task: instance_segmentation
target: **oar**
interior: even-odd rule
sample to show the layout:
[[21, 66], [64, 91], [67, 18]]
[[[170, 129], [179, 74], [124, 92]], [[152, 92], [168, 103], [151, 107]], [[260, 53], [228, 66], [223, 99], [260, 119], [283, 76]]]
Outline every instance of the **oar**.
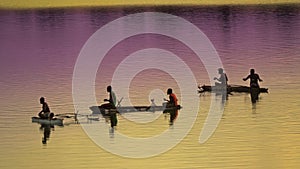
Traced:
[[54, 115], [57, 116], [67, 118], [71, 118], [75, 116], [75, 112], [73, 116], [72, 113], [64, 113], [62, 114], [58, 114]]

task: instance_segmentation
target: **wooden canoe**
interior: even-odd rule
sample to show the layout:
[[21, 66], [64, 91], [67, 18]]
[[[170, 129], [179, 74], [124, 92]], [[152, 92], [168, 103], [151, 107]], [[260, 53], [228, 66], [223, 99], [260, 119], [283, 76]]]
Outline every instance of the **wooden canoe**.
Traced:
[[[115, 109], [105, 109], [105, 113], [114, 112], [122, 113], [139, 112], [147, 112], [164, 111], [176, 109], [178, 110], [182, 108], [179, 104], [177, 107], [174, 107], [166, 108], [166, 106], [124, 106], [118, 107]], [[92, 106], [91, 105], [90, 110], [92, 110], [93, 114], [100, 114], [100, 106]]]
[[[227, 88], [227, 93], [235, 92], [239, 92], [250, 93], [250, 87], [246, 86], [238, 85], [228, 85]], [[203, 86], [198, 86], [198, 93], [209, 92], [211, 92], [216, 91], [216, 92], [224, 90], [221, 87], [217, 86], [211, 86], [201, 85]], [[260, 88], [260, 93], [268, 93], [268, 88]]]
[[54, 125], [63, 126], [63, 119], [61, 118], [54, 118], [50, 120], [48, 119], [42, 119], [39, 117], [32, 117], [32, 122], [35, 123], [50, 125]]

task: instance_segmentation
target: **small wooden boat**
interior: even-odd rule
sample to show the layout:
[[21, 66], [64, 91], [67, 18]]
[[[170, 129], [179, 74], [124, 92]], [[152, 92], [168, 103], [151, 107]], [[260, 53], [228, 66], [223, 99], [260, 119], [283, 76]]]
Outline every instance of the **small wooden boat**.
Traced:
[[42, 119], [39, 117], [32, 117], [32, 122], [35, 123], [50, 125], [54, 125], [63, 126], [63, 119], [61, 118], [54, 118], [50, 120], [48, 119]]
[[[105, 114], [101, 114], [103, 115], [107, 115], [112, 112], [117, 112], [122, 114], [122, 113], [139, 112], [147, 112], [164, 111], [176, 109], [178, 110], [182, 108], [179, 104], [177, 107], [168, 107], [167, 109], [166, 105], [162, 105], [164, 106], [124, 106], [118, 107], [115, 109], [105, 109]], [[91, 105], [90, 110], [92, 110], [93, 114], [100, 114], [100, 106], [92, 106]]]
[[[228, 85], [227, 88], [227, 93], [236, 92], [241, 92], [250, 93], [250, 87], [246, 86], [238, 85]], [[218, 92], [224, 90], [224, 88], [217, 86], [211, 86], [201, 85], [203, 86], [198, 86], [198, 93], [209, 92], [215, 92], [213, 91]], [[268, 88], [260, 88], [260, 93], [268, 93]]]

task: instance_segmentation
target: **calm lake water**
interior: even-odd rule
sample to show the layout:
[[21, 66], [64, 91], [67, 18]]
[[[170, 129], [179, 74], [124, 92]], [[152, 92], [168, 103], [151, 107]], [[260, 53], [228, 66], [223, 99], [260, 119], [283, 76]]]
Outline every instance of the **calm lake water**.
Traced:
[[[275, 6], [171, 7], [115, 8], [107, 9], [95, 8], [26, 10], [12, 11], [0, 11], [0, 87], [0, 135], [0, 168], [123, 168], [294, 168], [300, 167], [300, 62], [300, 5], [288, 6]], [[42, 144], [43, 131], [38, 124], [31, 122], [31, 117], [36, 115], [40, 110], [39, 97], [44, 96], [52, 111], [56, 113], [72, 113], [77, 110], [73, 103], [72, 88], [73, 73], [79, 53], [89, 37], [104, 25], [121, 17], [142, 12], [161, 12], [181, 17], [195, 25], [205, 34], [214, 46], [219, 55], [229, 79], [229, 84], [249, 85], [241, 79], [247, 76], [250, 68], [254, 68], [263, 80], [260, 86], [269, 88], [269, 94], [261, 94], [259, 102], [253, 105], [248, 94], [232, 93], [226, 101], [222, 117], [213, 135], [203, 145], [199, 141], [199, 136], [209, 112], [213, 94], [203, 94], [192, 101], [200, 104], [200, 108], [192, 111], [199, 114], [189, 121], [195, 121], [186, 137], [168, 151], [152, 157], [144, 158], [130, 158], [113, 154], [99, 146], [92, 140], [82, 127], [71, 119], [65, 119], [64, 127], [56, 126], [51, 131], [50, 138], [46, 145]], [[195, 90], [196, 95], [198, 84], [210, 84], [210, 79], [204, 65], [188, 47], [180, 42], [169, 37], [155, 34], [143, 34], [124, 39], [108, 52], [98, 69], [94, 87], [97, 104], [101, 104], [103, 99], [107, 97], [106, 86], [110, 84], [114, 73], [119, 64], [132, 53], [145, 48], [159, 48], [168, 50], [179, 56], [192, 71], [196, 79]], [[164, 92], [171, 86], [181, 100], [185, 96], [175, 78], [158, 68], [140, 71], [133, 79], [121, 79], [130, 82], [129, 95], [133, 105], [149, 105], [149, 98], [158, 98], [167, 97]], [[161, 133], [169, 128], [167, 119], [158, 112], [156, 116], [144, 114], [155, 119], [151, 123], [138, 123], [128, 120], [126, 116], [119, 116], [119, 124], [116, 132], [132, 137], [144, 138]], [[159, 28], [168, 18], [163, 18], [141, 21], [145, 29], [152, 26]], [[183, 65], [166, 61], [166, 67], [176, 67], [175, 72], [180, 76], [186, 76], [182, 72]], [[106, 138], [110, 138], [109, 125], [104, 125], [106, 132], [98, 134]], [[116, 34], [128, 31], [123, 24], [115, 28]], [[99, 121], [87, 124], [96, 128], [105, 123], [103, 119]], [[190, 113], [183, 110], [190, 106], [188, 102], [179, 113]], [[180, 126], [175, 123], [173, 131], [179, 130]], [[112, 138], [111, 142], [117, 145], [119, 141]], [[182, 30], [188, 37], [192, 32]], [[138, 65], [140, 60], [136, 61], [132, 66]], [[109, 38], [100, 42], [110, 42]], [[160, 100], [155, 99], [156, 103], [160, 105]], [[121, 104], [126, 106], [126, 100]], [[150, 148], [145, 146], [145, 152]], [[162, 142], [161, 147], [167, 144]]]

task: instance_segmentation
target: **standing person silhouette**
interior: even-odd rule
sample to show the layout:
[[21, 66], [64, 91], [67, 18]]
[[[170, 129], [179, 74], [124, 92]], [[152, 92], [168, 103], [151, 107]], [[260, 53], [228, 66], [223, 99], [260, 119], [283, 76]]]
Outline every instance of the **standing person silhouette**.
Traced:
[[114, 92], [113, 93], [112, 88], [111, 86], [107, 86], [107, 92], [109, 93], [109, 97], [108, 99], [104, 99], [104, 101], [108, 101], [109, 103], [102, 104], [99, 108], [100, 108], [100, 111], [103, 116], [107, 115], [105, 113], [105, 109], [108, 109], [110, 111], [109, 114], [111, 125], [112, 128], [117, 125], [117, 117], [116, 113], [118, 112], [114, 111], [111, 111], [111, 109], [116, 109], [116, 96]]
[[250, 74], [245, 78], [242, 79], [245, 81], [249, 79], [250, 79], [250, 87], [251, 99], [252, 103], [255, 103], [258, 99], [258, 98], [260, 91], [260, 87], [258, 81], [262, 82], [264, 80], [260, 79], [260, 78], [258, 74], [256, 74], [254, 69], [250, 69]]
[[176, 96], [173, 92], [171, 88], [170, 87], [167, 91], [167, 93], [169, 96], [169, 100], [164, 99], [169, 102], [167, 103], [166, 108], [168, 110], [164, 110], [163, 114], [164, 113], [170, 113], [170, 125], [173, 125], [175, 119], [177, 118], [178, 114], [178, 110], [177, 108], [178, 104], [178, 100]]

